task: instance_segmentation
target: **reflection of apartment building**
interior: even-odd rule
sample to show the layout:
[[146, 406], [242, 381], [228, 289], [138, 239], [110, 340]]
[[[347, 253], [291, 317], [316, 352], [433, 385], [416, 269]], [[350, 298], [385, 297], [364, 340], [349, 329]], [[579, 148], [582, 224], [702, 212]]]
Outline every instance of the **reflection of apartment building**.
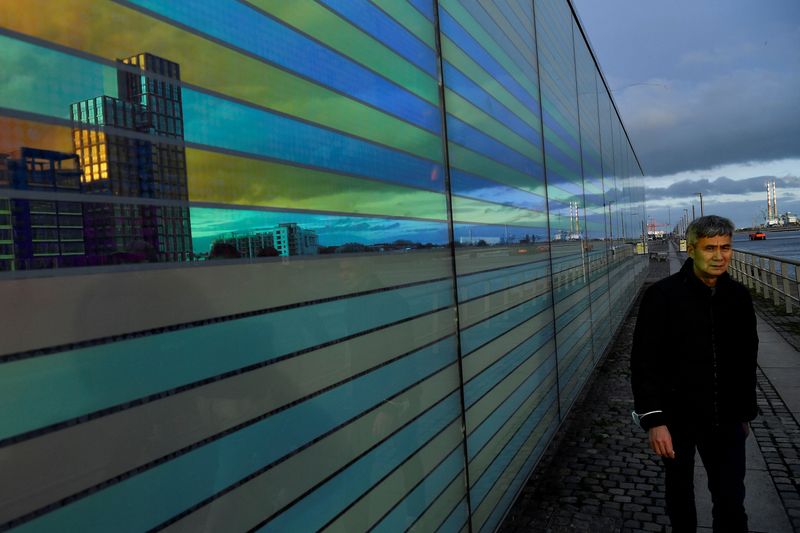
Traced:
[[[233, 234], [229, 239], [221, 239], [222, 242], [234, 246], [241, 256], [248, 258], [258, 257], [266, 255], [274, 255], [277, 251], [275, 247], [272, 233], [256, 233], [241, 235]], [[273, 248], [275, 252], [271, 252]]]
[[[0, 197], [0, 271], [14, 270], [14, 264], [13, 229], [11, 222], [11, 199]], [[10, 187], [10, 179], [8, 169], [8, 154], [0, 154], [0, 187]]]
[[[73, 104], [70, 111], [73, 124], [73, 144], [83, 166], [83, 191], [87, 194], [186, 201], [188, 196], [179, 64], [148, 54], [140, 54], [122, 60], [118, 75], [119, 98], [101, 96]], [[159, 261], [186, 261], [192, 256], [189, 207], [107, 203], [86, 205], [86, 250], [91, 262], [103, 263], [128, 254], [142, 254]]]
[[315, 231], [302, 229], [295, 223], [283, 223], [271, 230], [274, 241], [274, 246], [278, 251], [280, 256], [309, 255], [313, 255], [318, 253], [318, 238]]
[[268, 230], [245, 234], [234, 234], [227, 238], [223, 238], [216, 241], [234, 246], [242, 257], [252, 258], [270, 254], [266, 252], [272, 248], [280, 256], [314, 255], [318, 254], [318, 237], [315, 231], [303, 229], [297, 223], [283, 223]]
[[[81, 265], [84, 260], [84, 225], [82, 203], [45, 198], [26, 198], [0, 199], [0, 270], [16, 270]], [[0, 185], [19, 190], [47, 193], [79, 193], [81, 188], [81, 172], [77, 156], [69, 153], [23, 147], [13, 154], [0, 156]]]

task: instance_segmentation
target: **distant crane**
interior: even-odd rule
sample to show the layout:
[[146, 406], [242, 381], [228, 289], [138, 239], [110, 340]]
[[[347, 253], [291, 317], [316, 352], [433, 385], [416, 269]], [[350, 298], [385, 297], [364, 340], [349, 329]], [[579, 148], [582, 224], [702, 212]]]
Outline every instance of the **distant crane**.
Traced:
[[658, 223], [654, 217], [649, 217], [647, 225], [647, 230], [648, 236], [653, 236], [662, 235], [667, 232], [663, 230], [659, 230], [659, 228], [667, 228], [671, 225], [664, 223]]

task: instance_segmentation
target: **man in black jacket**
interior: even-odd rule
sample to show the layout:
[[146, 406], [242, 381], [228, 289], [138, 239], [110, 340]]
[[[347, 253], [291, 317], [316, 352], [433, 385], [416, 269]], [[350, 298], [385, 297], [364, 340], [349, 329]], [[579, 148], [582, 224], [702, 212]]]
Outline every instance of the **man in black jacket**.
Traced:
[[674, 532], [695, 531], [697, 523], [693, 481], [695, 448], [699, 452], [706, 470], [713, 503], [713, 531], [730, 533], [747, 531], [747, 516], [744, 509], [745, 439], [749, 433], [748, 423], [756, 416], [756, 363], [758, 344], [755, 315], [748, 290], [726, 273], [731, 258], [733, 225], [728, 219], [712, 215], [696, 219], [687, 229], [688, 258], [679, 272], [652, 285], [643, 295], [634, 335], [631, 364], [635, 409], [634, 416], [648, 433], [651, 450], [662, 457], [665, 470], [665, 499]]

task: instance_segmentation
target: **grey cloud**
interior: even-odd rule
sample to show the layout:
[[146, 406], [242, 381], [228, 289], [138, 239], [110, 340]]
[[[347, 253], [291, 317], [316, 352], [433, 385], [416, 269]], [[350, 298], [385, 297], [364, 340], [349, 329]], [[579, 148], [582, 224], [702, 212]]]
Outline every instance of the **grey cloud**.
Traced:
[[795, 0], [775, 0], [765, 4], [737, 0], [732, 8], [730, 0], [677, 0], [659, 3], [647, 2], [574, 0], [583, 19], [645, 173], [654, 176], [666, 176], [689, 170], [704, 170], [727, 164], [755, 163], [786, 158], [800, 158], [800, 42], [800, 4]]
[[368, 221], [362, 221], [346, 218], [341, 220], [337, 220], [332, 224], [327, 224], [321, 227], [315, 228], [318, 233], [332, 233], [355, 232], [375, 232], [395, 230], [401, 227], [400, 222], [380, 223], [375, 223]]
[[690, 88], [682, 88], [676, 83], [671, 91], [662, 91], [662, 95], [650, 87], [633, 87], [620, 97], [620, 105], [634, 144], [646, 173], [655, 176], [667, 175], [693, 169], [710, 169], [718, 165], [789, 158], [800, 158], [800, 106], [796, 97], [800, 92], [800, 72], [785, 73], [767, 72], [753, 70], [736, 72]]
[[[766, 195], [765, 183], [769, 178], [765, 176], [739, 180], [735, 180], [725, 177], [719, 177], [713, 180], [706, 179], [694, 180], [682, 180], [663, 188], [646, 188], [646, 200], [655, 200], [671, 198], [689, 198], [699, 192], [706, 196], [719, 195], [732, 195], [756, 192], [762, 192]], [[776, 186], [780, 193], [782, 189], [800, 188], [800, 177], [789, 176], [780, 178], [775, 178]]]

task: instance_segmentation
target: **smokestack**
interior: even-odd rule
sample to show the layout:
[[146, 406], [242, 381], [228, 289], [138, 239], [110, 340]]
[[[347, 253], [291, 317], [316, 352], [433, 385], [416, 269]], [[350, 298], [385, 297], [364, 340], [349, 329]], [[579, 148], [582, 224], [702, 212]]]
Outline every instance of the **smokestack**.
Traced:
[[[576, 203], [571, 201], [569, 205], [570, 210], [569, 214], [570, 220], [570, 233], [573, 234], [575, 233], [575, 207]], [[572, 235], [570, 235], [571, 239]]]
[[777, 205], [777, 200], [776, 181], [774, 178], [772, 182], [773, 192], [773, 202], [774, 218], [777, 219], [779, 218], [779, 213]]
[[771, 179], [767, 181], [767, 224], [770, 220], [774, 220], [776, 217], [777, 210], [775, 207], [775, 184]]
[[767, 215], [767, 225], [773, 217], [772, 210], [772, 200], [771, 185], [770, 181], [766, 181], [767, 195], [768, 204]]
[[769, 191], [770, 197], [770, 219], [773, 220], [775, 219], [776, 210], [775, 207], [775, 203], [774, 184], [771, 178], [768, 182]]

